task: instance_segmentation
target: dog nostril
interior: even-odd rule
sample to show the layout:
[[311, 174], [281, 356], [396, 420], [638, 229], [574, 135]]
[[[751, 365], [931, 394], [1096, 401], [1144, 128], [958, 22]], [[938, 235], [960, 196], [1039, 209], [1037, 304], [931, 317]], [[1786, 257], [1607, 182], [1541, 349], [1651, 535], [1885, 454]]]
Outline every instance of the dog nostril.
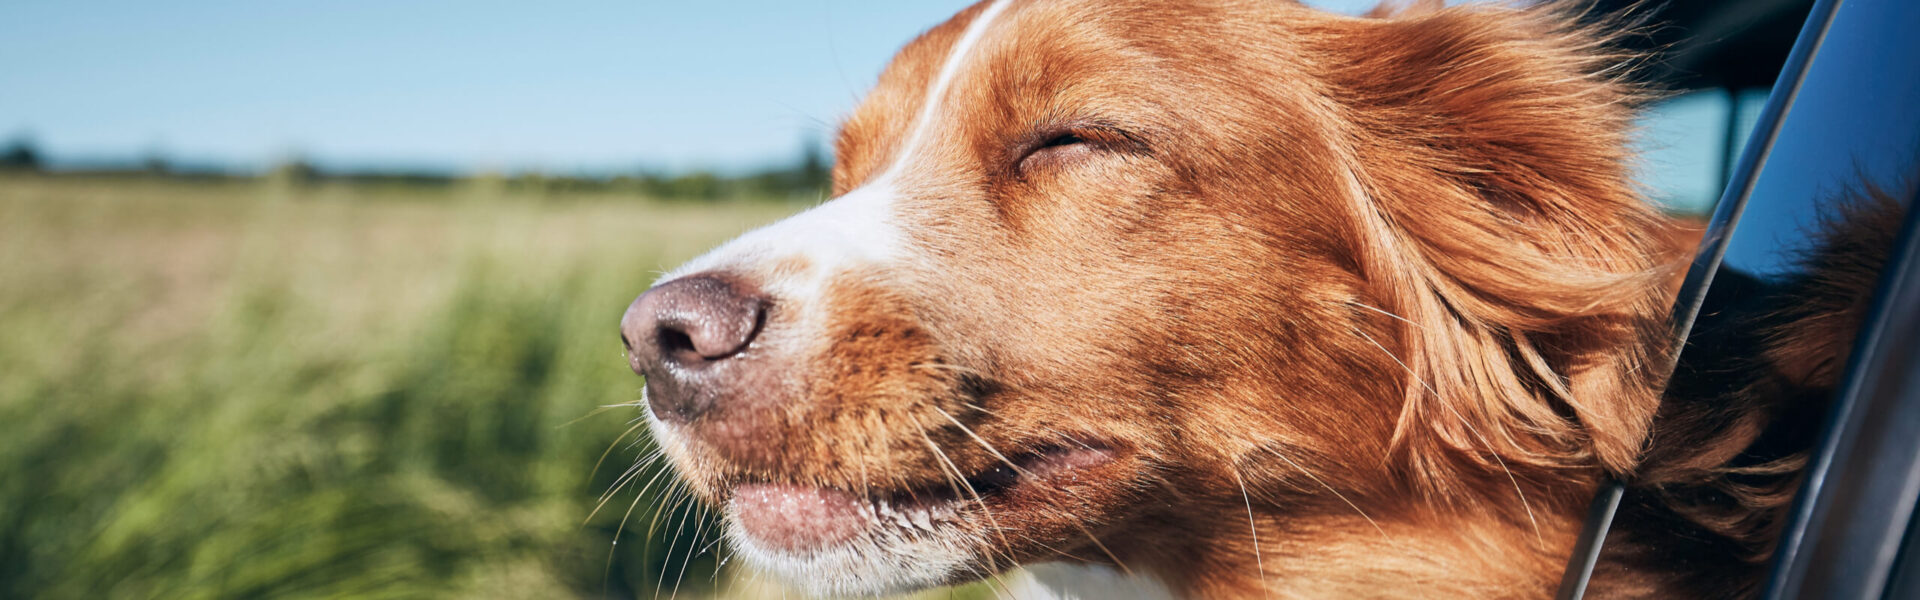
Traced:
[[662, 356], [671, 359], [679, 357], [693, 358], [701, 355], [690, 336], [684, 332], [663, 326], [656, 337], [658, 348]]

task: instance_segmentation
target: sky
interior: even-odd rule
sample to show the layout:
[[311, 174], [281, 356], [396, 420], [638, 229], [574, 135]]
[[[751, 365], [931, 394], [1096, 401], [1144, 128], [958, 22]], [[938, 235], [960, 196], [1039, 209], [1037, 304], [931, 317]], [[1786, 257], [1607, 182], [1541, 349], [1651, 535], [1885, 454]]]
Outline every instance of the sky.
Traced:
[[[743, 169], [792, 160], [808, 140], [823, 141], [900, 45], [969, 4], [965, 1], [771, 0], [692, 2], [582, 0], [498, 1], [17, 0], [0, 3], [0, 138], [28, 137], [54, 159], [124, 159], [162, 153], [181, 162], [223, 163], [257, 168], [296, 155], [325, 165], [524, 170]], [[1372, 0], [1327, 0], [1317, 4], [1351, 12]]]
[[[261, 169], [294, 156], [334, 168], [537, 171], [599, 173], [704, 169], [737, 172], [792, 162], [807, 143], [823, 144], [901, 44], [969, 4], [966, 0], [748, 0], [697, 2], [586, 0], [518, 1], [16, 0], [0, 3], [0, 140], [25, 137], [56, 161], [130, 161], [162, 155], [177, 163]], [[1653, 117], [1650, 163], [1657, 186], [1711, 191], [1700, 157], [1717, 149], [1720, 137], [1697, 130], [1718, 125], [1709, 101]], [[1309, 0], [1326, 9], [1357, 13], [1375, 0]]]

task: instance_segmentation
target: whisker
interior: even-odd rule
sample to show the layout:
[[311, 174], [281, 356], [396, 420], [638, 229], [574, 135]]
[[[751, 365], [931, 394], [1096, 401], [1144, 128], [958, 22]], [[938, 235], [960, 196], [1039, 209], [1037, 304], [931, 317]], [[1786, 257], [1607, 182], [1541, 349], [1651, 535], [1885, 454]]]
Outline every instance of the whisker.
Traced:
[[860, 488], [863, 497], [871, 498], [873, 496], [869, 477], [867, 461], [863, 460], [857, 461], [860, 480]]
[[1511, 470], [1497, 452], [1492, 451], [1491, 444], [1461, 415], [1452, 406], [1443, 404], [1453, 413], [1482, 444], [1488, 447], [1489, 453], [1500, 466], [1512, 485], [1536, 535], [1536, 541], [1540, 548], [1545, 549], [1544, 535], [1526, 496], [1516, 477]]
[[586, 518], [590, 520], [604, 504], [641, 473], [664, 458], [664, 453], [657, 450], [647, 456], [643, 457], [623, 472], [609, 488], [608, 490], [602, 493], [594, 510]]
[[997, 417], [1001, 416], [997, 413], [977, 404], [969, 402], [963, 402], [962, 405], [985, 414], [991, 415]]
[[[646, 492], [658, 481], [670, 471], [670, 469], [658, 468], [653, 468], [654, 474], [645, 485], [642, 486], [636, 495], [635, 502], [645, 496]], [[612, 497], [612, 493], [603, 498], [600, 502], [587, 518], [590, 520]], [[656, 463], [661, 459], [654, 459]], [[663, 459], [665, 455], [661, 455]]]
[[[642, 492], [635, 495], [634, 499], [630, 504], [616, 528], [611, 546], [603, 572], [603, 589], [609, 585], [611, 568], [619, 540], [622, 535], [630, 518], [642, 499], [646, 497], [643, 488]], [[650, 544], [643, 544], [643, 563], [650, 553]], [[651, 537], [650, 533], [646, 539], [650, 541]], [[650, 482], [647, 487], [652, 487]]]
[[[949, 474], [949, 485], [957, 482], [974, 500], [1000, 539], [1002, 547], [1011, 547], [1010, 543], [1006, 540], [1004, 530], [999, 525], [981, 496], [941, 448], [936, 444], [922, 430], [921, 437], [937, 458], [945, 473]], [[993, 553], [990, 549], [987, 556], [990, 568], [996, 571], [1000, 570], [994, 558]], [[960, 490], [956, 487], [956, 493]]]
[[989, 453], [1021, 475], [1027, 475], [1027, 473], [995, 448], [979, 436], [970, 428], [965, 425], [950, 413], [936, 406], [929, 406], [934, 410], [956, 426], [970, 438], [981, 446]]
[[[599, 415], [615, 408], [627, 407], [638, 405], [635, 403], [623, 403], [619, 404], [602, 405], [588, 412], [565, 423], [555, 426], [554, 429], [563, 429], [572, 426], [592, 417]], [[632, 433], [631, 429], [619, 437], [624, 437], [626, 433]], [[619, 438], [616, 438], [616, 443]]]
[[1002, 598], [1013, 598], [1013, 592], [1007, 585], [1004, 579], [1004, 574], [995, 572], [982, 580], [987, 584], [990, 590], [996, 586], [1000, 589], [996, 593]]
[[[693, 508], [689, 507], [679, 511], [678, 520], [679, 524], [675, 529], [673, 536], [669, 540], [667, 559], [663, 566], [671, 563], [678, 542], [683, 536], [686, 527], [692, 516]], [[667, 572], [663, 567], [656, 583], [654, 597], [658, 598], [661, 589], [665, 587], [664, 582]], [[677, 578], [673, 593], [677, 593], [679, 582]], [[684, 570], [685, 564], [683, 560], [682, 569]]]
[[[1024, 477], [1032, 475], [1012, 461], [951, 414], [937, 406], [929, 406], [956, 426], [975, 442], [1019, 475]], [[1074, 524], [1099, 549], [1125, 573], [1130, 576], [1134, 573], [1089, 530], [1069, 513], [1066, 520]], [[1084, 501], [1077, 493], [1069, 489], [1060, 488], [1077, 499]]]
[[[670, 481], [659, 501], [655, 503], [653, 512], [645, 538], [649, 543], [643, 547], [643, 564], [651, 564], [650, 555], [655, 537], [661, 518], [673, 507], [680, 504], [685, 488], [685, 484], [676, 479]], [[663, 564], [671, 563], [672, 545], [670, 540], [667, 559]], [[657, 583], [654, 596], [657, 600], [660, 585]], [[670, 528], [673, 519], [670, 515], [667, 519]], [[660, 576], [664, 577], [664, 568]]]
[[[624, 532], [627, 519], [638, 505], [643, 496], [637, 494], [616, 529], [612, 539], [603, 572], [602, 586], [604, 595], [610, 585], [611, 568], [618, 549], [619, 538]], [[643, 548], [647, 545], [643, 544]]]
[[1399, 320], [1413, 326], [1424, 328], [1421, 324], [1412, 321], [1402, 316], [1368, 304], [1355, 300], [1349, 300], [1348, 304], [1373, 311], [1391, 318]]
[[1437, 397], [1439, 393], [1428, 382], [1397, 356], [1364, 331], [1357, 329], [1351, 329], [1357, 334], [1384, 353], [1410, 375], [1426, 390]]
[[[737, 554], [730, 546], [721, 546], [721, 550], [714, 569], [710, 575], [710, 585], [717, 586], [717, 578], [721, 571], [725, 569], [727, 565]], [[716, 544], [725, 539], [724, 533], [716, 540]]]
[[965, 366], [941, 362], [928, 362], [924, 363], [918, 363], [910, 365], [911, 368], [917, 368], [943, 370], [952, 371], [970, 375], [980, 376], [984, 378], [986, 375], [983, 371]]
[[1354, 510], [1374, 527], [1383, 537], [1392, 543], [1392, 539], [1377, 522], [1358, 505], [1316, 475], [1276, 449], [1270, 448], [1264, 448], [1270, 453], [1279, 458], [1321, 486]]
[[635, 432], [645, 424], [637, 422], [616, 437], [603, 452], [596, 462], [589, 474], [589, 479], [598, 472], [598, 470], [603, 464], [605, 460], [618, 445], [620, 440]]
[[[1488, 452], [1500, 466], [1512, 485], [1536, 535], [1536, 540], [1540, 547], [1545, 547], [1543, 534], [1533, 510], [1515, 476], [1488, 439], [1475, 428], [1471, 421], [1467, 419], [1450, 404], [1445, 402], [1435, 402], [1445, 408], [1486, 448]], [[1403, 361], [1363, 331], [1354, 328], [1354, 331], [1387, 355], [1404, 369], [1431, 394], [1438, 400], [1439, 393]]]
[[1252, 545], [1256, 561], [1257, 575], [1256, 580], [1261, 582], [1263, 596], [1271, 597], [1271, 589], [1265, 584], [1266, 576], [1254, 513], [1251, 505], [1250, 496], [1243, 478], [1237, 468], [1230, 468], [1242, 492], [1243, 498], [1247, 511], [1249, 526], [1252, 536]]
[[694, 532], [688, 547], [688, 554], [684, 557], [671, 594], [669, 598], [677, 598], [678, 589], [684, 581], [687, 569], [693, 561], [703, 551], [696, 551], [696, 547], [704, 535], [705, 530], [708, 524], [706, 518], [708, 509], [706, 503], [698, 503], [698, 516], [694, 518], [695, 524]]

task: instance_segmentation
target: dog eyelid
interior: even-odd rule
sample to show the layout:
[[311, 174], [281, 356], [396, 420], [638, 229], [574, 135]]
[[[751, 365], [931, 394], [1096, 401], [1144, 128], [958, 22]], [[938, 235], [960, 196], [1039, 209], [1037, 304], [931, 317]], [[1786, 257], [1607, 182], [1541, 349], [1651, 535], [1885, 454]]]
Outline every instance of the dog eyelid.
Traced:
[[1069, 133], [1058, 134], [1039, 145], [1036, 150], [1040, 149], [1086, 143], [1086, 139], [1076, 133], [1068, 132]]
[[1136, 149], [1139, 144], [1137, 140], [1125, 132], [1111, 127], [1082, 125], [1078, 126], [1066, 126], [1044, 130], [1043, 134], [1030, 136], [1030, 140], [1018, 154], [1013, 166], [1017, 170], [1025, 171], [1029, 166], [1029, 162], [1038, 159], [1069, 158], [1065, 153], [1073, 152], [1082, 154], [1113, 149], [1127, 150]]

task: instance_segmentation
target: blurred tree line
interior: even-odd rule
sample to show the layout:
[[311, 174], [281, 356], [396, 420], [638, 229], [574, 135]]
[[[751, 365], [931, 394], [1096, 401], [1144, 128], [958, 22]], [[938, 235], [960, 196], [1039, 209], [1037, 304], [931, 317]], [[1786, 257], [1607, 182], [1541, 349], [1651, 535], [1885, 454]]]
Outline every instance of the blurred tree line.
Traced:
[[193, 179], [248, 179], [262, 176], [296, 185], [335, 183], [435, 187], [485, 179], [505, 191], [524, 193], [618, 193], [674, 201], [713, 201], [739, 199], [766, 199], [813, 202], [825, 198], [830, 186], [830, 160], [813, 139], [803, 144], [799, 157], [787, 164], [730, 175], [709, 170], [670, 172], [648, 170], [606, 175], [564, 174], [525, 172], [506, 174], [485, 173], [470, 175], [428, 170], [328, 169], [299, 157], [285, 159], [260, 176], [215, 165], [183, 165], [156, 151], [128, 163], [106, 163], [56, 168], [49, 165], [45, 155], [30, 137], [18, 136], [0, 151], [0, 171], [99, 177], [163, 177]]
[[31, 140], [21, 136], [9, 143], [5, 150], [0, 150], [0, 171], [39, 171], [42, 167], [41, 160], [39, 152]]

